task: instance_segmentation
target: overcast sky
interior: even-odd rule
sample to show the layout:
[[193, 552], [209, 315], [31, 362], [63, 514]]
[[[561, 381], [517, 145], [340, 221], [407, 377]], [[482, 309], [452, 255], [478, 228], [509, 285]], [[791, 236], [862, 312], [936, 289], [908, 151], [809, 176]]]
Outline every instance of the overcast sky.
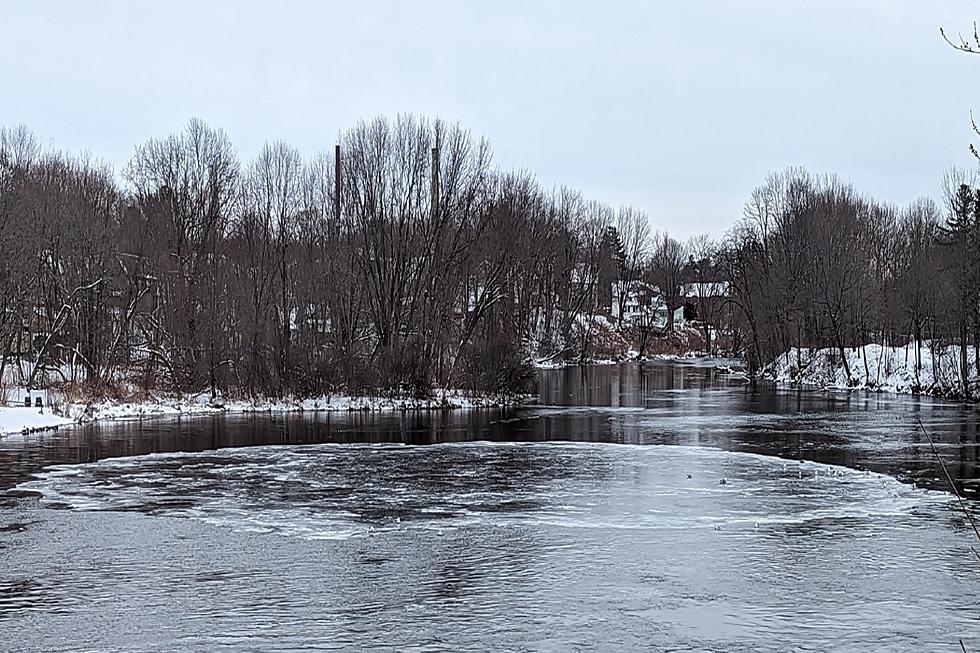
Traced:
[[509, 1], [481, 2], [39, 2], [0, 0], [0, 125], [25, 124], [57, 148], [88, 151], [119, 169], [143, 140], [177, 131], [193, 116], [226, 129], [246, 161], [269, 139], [289, 140], [307, 154], [333, 146], [338, 133], [360, 118], [414, 112], [456, 121], [492, 142], [497, 167], [530, 169], [545, 185], [566, 184], [611, 204], [630, 203], [648, 212], [654, 225], [682, 238], [703, 231], [721, 234], [739, 216], [746, 196], [770, 171], [801, 164], [814, 172], [836, 172], [864, 192], [901, 205], [921, 195], [938, 196], [942, 172], [951, 166], [971, 166], [969, 111], [980, 108], [980, 57], [954, 53], [939, 37], [938, 27], [971, 32], [980, 2], [963, 0], [741, 1], [656, 0], [629, 2]]

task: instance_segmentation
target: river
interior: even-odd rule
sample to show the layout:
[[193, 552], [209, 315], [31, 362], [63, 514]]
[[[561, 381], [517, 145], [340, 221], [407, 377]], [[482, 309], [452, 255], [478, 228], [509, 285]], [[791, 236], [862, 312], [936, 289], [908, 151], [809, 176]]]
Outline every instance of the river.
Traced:
[[752, 384], [702, 361], [575, 368], [541, 372], [539, 404], [523, 408], [442, 412], [221, 416], [108, 423], [0, 439], [0, 651], [19, 652], [402, 650], [407, 651], [935, 651], [980, 650], [980, 565], [969, 548], [977, 543], [947, 487], [917, 418], [928, 428], [965, 496], [977, 496], [980, 413], [971, 407], [927, 399], [868, 393], [828, 393]]

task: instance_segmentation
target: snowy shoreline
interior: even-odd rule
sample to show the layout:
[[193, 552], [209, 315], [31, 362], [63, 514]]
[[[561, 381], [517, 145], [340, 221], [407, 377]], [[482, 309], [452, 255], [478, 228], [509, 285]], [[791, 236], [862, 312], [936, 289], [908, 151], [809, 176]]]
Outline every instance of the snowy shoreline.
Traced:
[[[134, 420], [186, 416], [197, 416], [223, 414], [236, 415], [258, 413], [377, 412], [422, 411], [512, 407], [529, 404], [537, 397], [533, 394], [493, 395], [472, 395], [456, 390], [435, 389], [430, 398], [362, 396], [336, 394], [304, 399], [293, 398], [223, 399], [212, 400], [209, 394], [183, 395], [160, 395], [144, 401], [124, 401], [62, 402], [54, 408], [47, 406], [42, 409], [16, 406], [0, 406], [0, 436], [51, 430], [61, 427], [117, 420]], [[683, 355], [655, 354], [641, 359], [635, 355], [622, 359], [592, 359], [583, 364], [589, 366], [604, 366], [627, 362], [668, 361], [694, 357], [694, 351]], [[555, 370], [583, 365], [578, 362], [535, 361], [534, 366], [541, 370]], [[19, 389], [18, 397], [24, 393]]]
[[56, 410], [51, 408], [0, 407], [0, 436], [57, 429], [62, 426], [80, 425], [106, 421], [169, 417], [227, 414], [349, 412], [389, 412], [449, 410], [511, 407], [526, 404], [534, 398], [530, 395], [470, 396], [458, 391], [437, 390], [430, 398], [399, 398], [368, 396], [331, 395], [305, 399], [212, 400], [210, 395], [162, 396], [146, 401], [112, 401], [81, 403], [69, 403]]
[[[471, 396], [463, 392], [438, 389], [429, 398], [329, 395], [313, 398], [212, 400], [208, 394], [176, 396], [163, 395], [144, 401], [69, 402], [57, 408], [0, 407], [0, 437], [104, 421], [145, 419], [223, 414], [349, 412], [391, 412], [513, 407], [531, 403], [536, 395]], [[959, 347], [934, 347], [927, 342], [919, 348], [919, 370], [915, 371], [915, 346], [888, 347], [872, 344], [846, 350], [850, 378], [836, 349], [791, 349], [763, 368], [755, 377], [779, 385], [794, 385], [826, 390], [878, 392], [912, 396], [923, 395], [954, 399], [960, 397]], [[623, 359], [596, 359], [585, 362], [586, 366], [603, 366], [623, 363], [684, 361], [698, 359], [694, 351], [682, 355], [654, 354], [641, 359], [629, 356]], [[582, 365], [577, 362], [534, 361], [538, 370], [557, 370]], [[978, 383], [972, 352], [968, 352], [969, 384]]]
[[585, 366], [602, 366], [615, 365], [625, 363], [667, 361], [671, 361], [683, 358], [693, 358], [694, 354], [688, 353], [683, 355], [673, 354], [654, 354], [642, 357], [628, 355], [623, 358], [594, 358], [581, 362], [577, 360], [554, 360], [544, 359], [533, 362], [534, 369], [545, 370], [551, 370]]
[[604, 358], [590, 358], [584, 361], [561, 359], [562, 360], [541, 359], [533, 361], [534, 368], [540, 370], [551, 370], [587, 366], [605, 366], [629, 363], [666, 362], [691, 360], [695, 359], [716, 360], [733, 360], [727, 355], [709, 355], [701, 351], [686, 351], [682, 353], [659, 353], [647, 354], [641, 357], [635, 350], [630, 350], [624, 357]]
[[[935, 346], [928, 341], [917, 347], [913, 344], [895, 347], [872, 344], [845, 349], [846, 366], [837, 348], [810, 349], [806, 348], [794, 348], [782, 354], [758, 373], [758, 378], [781, 384], [791, 384], [831, 390], [856, 390], [914, 396], [923, 395], [953, 399], [963, 398], [963, 384], [960, 361], [960, 350], [957, 345]], [[973, 351], [967, 350], [967, 386], [976, 389], [978, 378]]]

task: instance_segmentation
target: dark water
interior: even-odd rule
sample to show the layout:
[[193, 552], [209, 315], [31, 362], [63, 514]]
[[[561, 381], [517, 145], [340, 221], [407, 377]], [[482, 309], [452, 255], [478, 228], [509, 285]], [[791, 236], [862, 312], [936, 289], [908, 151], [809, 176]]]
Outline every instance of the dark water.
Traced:
[[660, 364], [563, 370], [542, 373], [540, 406], [517, 409], [398, 414], [267, 415], [115, 423], [0, 441], [0, 651], [603, 650], [956, 651], [962, 637], [970, 650], [980, 650], [980, 566], [970, 552], [972, 541], [915, 419], [923, 420], [965, 493], [975, 495], [980, 421], [975, 408], [889, 395], [836, 395], [756, 387], [702, 365]]

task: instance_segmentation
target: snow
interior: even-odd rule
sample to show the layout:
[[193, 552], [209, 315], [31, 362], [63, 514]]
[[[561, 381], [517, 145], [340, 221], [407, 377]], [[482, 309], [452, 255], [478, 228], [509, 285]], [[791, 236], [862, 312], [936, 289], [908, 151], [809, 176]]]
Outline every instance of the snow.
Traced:
[[25, 408], [20, 403], [25, 393], [23, 388], [9, 386], [4, 394], [18, 398], [17, 403], [6, 407], [0, 404], [0, 436], [55, 428], [59, 426], [107, 420], [205, 415], [222, 413], [237, 414], [264, 412], [319, 412], [398, 411], [464, 409], [513, 406], [525, 403], [532, 397], [524, 395], [473, 396], [458, 390], [436, 389], [428, 399], [406, 398], [352, 396], [345, 394], [326, 395], [315, 398], [254, 399], [212, 400], [209, 393], [190, 395], [160, 395], [140, 401], [101, 401], [64, 403], [60, 392], [50, 391], [50, 400], [55, 404], [48, 406], [49, 392], [44, 392], [45, 408]]
[[[962, 381], [960, 377], [960, 348], [956, 345], [940, 346], [927, 341], [918, 346], [919, 368], [916, 372], [916, 346], [912, 344], [896, 347], [887, 347], [876, 343], [844, 350], [850, 372], [849, 379], [837, 348], [812, 349], [793, 348], [765, 367], [762, 375], [779, 383], [792, 383], [838, 389], [863, 389], [894, 393], [950, 395], [962, 392]], [[978, 380], [972, 348], [968, 350], [967, 361], [969, 368], [968, 381], [972, 388]]]
[[49, 429], [64, 425], [72, 424], [73, 420], [53, 413], [49, 408], [4, 407], [0, 405], [0, 436], [31, 431], [35, 431]]
[[728, 297], [730, 290], [730, 282], [726, 281], [706, 281], [683, 284], [681, 288], [681, 295], [686, 298], [691, 299], [705, 298]]
[[68, 406], [65, 413], [74, 420], [80, 422], [99, 420], [134, 419], [171, 416], [215, 414], [219, 413], [240, 414], [263, 412], [329, 412], [437, 410], [511, 406], [526, 402], [528, 397], [522, 395], [470, 396], [458, 391], [438, 389], [428, 398], [357, 397], [344, 394], [337, 394], [305, 399], [294, 398], [242, 400], [212, 400], [208, 394], [189, 396], [162, 396], [140, 402], [95, 402], [87, 404], [75, 403]]
[[640, 357], [638, 351], [630, 348], [622, 358], [590, 358], [581, 363], [576, 359], [571, 360], [557, 359], [543, 359], [533, 361], [533, 365], [536, 369], [545, 370], [553, 370], [584, 365], [593, 366], [616, 365], [624, 363], [662, 361], [673, 361], [684, 358], [709, 358], [704, 352], [688, 351], [681, 354], [659, 353], [650, 353]]

